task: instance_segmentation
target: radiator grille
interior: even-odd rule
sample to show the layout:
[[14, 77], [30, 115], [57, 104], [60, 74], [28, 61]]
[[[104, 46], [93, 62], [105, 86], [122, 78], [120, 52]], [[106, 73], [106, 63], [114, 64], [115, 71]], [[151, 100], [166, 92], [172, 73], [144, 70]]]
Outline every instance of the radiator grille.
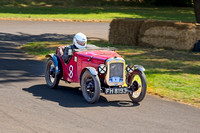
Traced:
[[109, 78], [116, 77], [120, 77], [120, 79], [123, 79], [123, 65], [125, 64], [121, 63], [111, 63], [110, 65], [110, 69]]

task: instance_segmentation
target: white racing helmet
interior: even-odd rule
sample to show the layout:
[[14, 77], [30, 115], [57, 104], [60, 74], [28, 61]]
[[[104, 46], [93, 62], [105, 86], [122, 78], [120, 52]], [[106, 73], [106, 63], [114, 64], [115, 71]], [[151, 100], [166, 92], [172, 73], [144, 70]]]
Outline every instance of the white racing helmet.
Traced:
[[73, 39], [73, 44], [79, 49], [84, 49], [86, 47], [87, 43], [87, 38], [84, 34], [79, 32], [79, 33], [76, 34]]

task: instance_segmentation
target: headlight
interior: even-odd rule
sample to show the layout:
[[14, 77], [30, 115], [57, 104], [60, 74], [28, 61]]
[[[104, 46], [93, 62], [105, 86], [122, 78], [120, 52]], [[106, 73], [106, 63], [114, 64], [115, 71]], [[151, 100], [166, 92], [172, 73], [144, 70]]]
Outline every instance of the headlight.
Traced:
[[102, 74], [106, 73], [107, 68], [106, 67], [104, 64], [100, 64], [102, 65], [99, 65], [98, 70], [100, 74]]
[[132, 73], [134, 70], [134, 65], [129, 64], [126, 68], [126, 71]]

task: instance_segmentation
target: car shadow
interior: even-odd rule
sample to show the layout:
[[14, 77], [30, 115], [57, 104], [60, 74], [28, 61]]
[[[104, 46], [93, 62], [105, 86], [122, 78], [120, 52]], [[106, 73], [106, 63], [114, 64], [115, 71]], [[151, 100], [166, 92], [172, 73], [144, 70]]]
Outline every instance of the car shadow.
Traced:
[[32, 95], [42, 100], [47, 100], [51, 101], [56, 102], [61, 106], [66, 107], [83, 107], [81, 108], [88, 107], [96, 107], [98, 106], [103, 107], [107, 106], [124, 107], [135, 107], [141, 105], [138, 103], [133, 103], [130, 101], [125, 100], [115, 101], [108, 101], [105, 97], [101, 95], [99, 100], [98, 102], [93, 104], [87, 103], [84, 99], [82, 95], [82, 93], [79, 87], [72, 87], [60, 86], [56, 89], [50, 89], [47, 85], [43, 84], [38, 84], [40, 85], [35, 85], [28, 88], [24, 88], [21, 90], [34, 94]]
[[[16, 32], [19, 34], [15, 34], [0, 32], [0, 41], [9, 42], [16, 42], [13, 44], [8, 44], [11, 45], [15, 45], [17, 46], [25, 44], [31, 42], [36, 42], [41, 41], [39, 42], [48, 41], [65, 41], [72, 40], [75, 34], [63, 34], [51, 33], [47, 33], [36, 35], [29, 34], [21, 32]], [[103, 39], [96, 37], [88, 37], [88, 40], [103, 40]]]
[[[20, 46], [26, 44], [30, 42], [35, 42], [42, 41], [40, 42], [51, 41], [62, 41], [72, 40], [74, 35], [75, 34], [65, 34], [47, 33], [36, 35], [28, 34], [20, 32], [16, 34], [15, 34], [0, 32], [0, 84], [7, 84], [15, 82], [22, 82], [29, 81], [33, 79], [33, 77], [40, 77], [44, 75], [45, 62], [44, 64], [44, 62], [33, 59], [34, 56], [28, 56], [21, 50], [17, 48]], [[90, 37], [91, 39], [96, 40], [101, 39], [94, 37]], [[56, 51], [56, 46], [55, 48], [55, 53]], [[59, 45], [63, 45], [65, 44], [61, 44]]]

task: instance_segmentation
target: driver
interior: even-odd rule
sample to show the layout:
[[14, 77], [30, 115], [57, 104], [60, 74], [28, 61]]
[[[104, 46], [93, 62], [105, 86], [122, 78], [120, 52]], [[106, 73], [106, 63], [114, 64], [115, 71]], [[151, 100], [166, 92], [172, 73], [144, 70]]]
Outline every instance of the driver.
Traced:
[[84, 34], [79, 32], [79, 33], [76, 34], [73, 39], [73, 45], [71, 45], [65, 48], [64, 51], [63, 56], [62, 56], [65, 63], [68, 63], [71, 58], [72, 52], [73, 54], [74, 49], [81, 49], [81, 50], [85, 49], [85, 48], [87, 44], [87, 38]]

